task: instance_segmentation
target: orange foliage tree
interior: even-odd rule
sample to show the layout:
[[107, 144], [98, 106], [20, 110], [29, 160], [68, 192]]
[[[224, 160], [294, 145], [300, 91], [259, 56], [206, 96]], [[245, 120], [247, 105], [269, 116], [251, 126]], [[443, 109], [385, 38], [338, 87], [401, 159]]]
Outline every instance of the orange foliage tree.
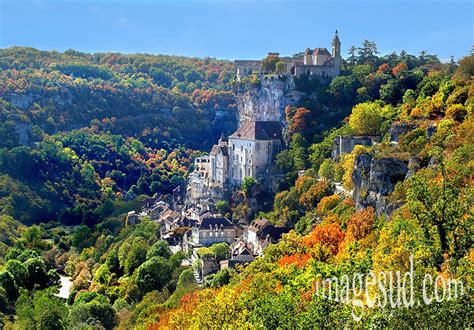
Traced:
[[397, 75], [401, 72], [409, 70], [406, 64], [402, 62], [402, 63], [397, 64], [392, 70], [393, 75]]
[[378, 68], [378, 69], [376, 73], [379, 74], [387, 72], [390, 68], [390, 66], [386, 63], [381, 64]]
[[354, 241], [359, 240], [368, 236], [372, 231], [375, 218], [374, 210], [371, 206], [370, 208], [360, 210], [351, 216], [349, 220], [347, 225], [346, 236], [346, 241]]
[[300, 196], [299, 203], [308, 210], [315, 208], [320, 200], [329, 193], [329, 187], [327, 181], [320, 181], [315, 183], [305, 192]]
[[318, 244], [320, 244], [327, 247], [334, 255], [338, 253], [340, 245], [344, 239], [344, 235], [338, 223], [332, 223], [327, 225], [320, 225], [315, 228], [309, 235], [304, 238], [304, 244], [308, 247], [312, 247]]

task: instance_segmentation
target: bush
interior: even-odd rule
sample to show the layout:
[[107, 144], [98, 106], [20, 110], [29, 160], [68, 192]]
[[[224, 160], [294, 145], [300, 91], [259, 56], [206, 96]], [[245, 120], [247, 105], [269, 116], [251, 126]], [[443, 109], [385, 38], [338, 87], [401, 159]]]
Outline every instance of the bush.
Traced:
[[453, 104], [448, 107], [446, 111], [446, 115], [449, 119], [450, 118], [459, 122], [462, 122], [467, 114], [467, 110], [466, 109], [463, 105], [459, 104]]

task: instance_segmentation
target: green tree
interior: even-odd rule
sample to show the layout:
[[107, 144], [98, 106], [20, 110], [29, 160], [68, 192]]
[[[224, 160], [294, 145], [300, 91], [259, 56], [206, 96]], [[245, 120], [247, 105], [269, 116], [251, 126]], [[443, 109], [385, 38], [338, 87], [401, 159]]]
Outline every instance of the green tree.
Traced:
[[32, 294], [26, 290], [22, 290], [21, 294], [16, 304], [16, 311], [19, 319], [16, 322], [20, 328], [27, 329], [44, 329], [46, 330], [67, 329], [67, 320], [68, 310], [63, 301], [54, 295], [54, 289], [47, 289], [43, 290], [37, 291]]
[[252, 177], [245, 177], [242, 182], [242, 190], [244, 193], [246, 197], [250, 197], [251, 192], [253, 187], [257, 184], [257, 181]]
[[212, 252], [217, 261], [223, 260], [229, 258], [230, 252], [230, 248], [228, 244], [223, 242], [224, 243], [217, 243], [210, 246], [209, 248]]
[[335, 172], [335, 164], [333, 160], [331, 159], [325, 159], [321, 165], [318, 172], [318, 175], [323, 178], [331, 182], [334, 178]]
[[13, 276], [18, 287], [25, 287], [29, 277], [29, 275], [27, 267], [21, 262], [17, 260], [13, 259], [14, 260], [8, 260], [5, 266], [5, 270], [11, 273]]
[[172, 256], [172, 252], [169, 247], [167, 242], [163, 240], [159, 240], [153, 244], [148, 251], [146, 255], [146, 259], [148, 260], [154, 257], [162, 257], [166, 259], [170, 258], [171, 254]]
[[215, 204], [216, 209], [220, 214], [224, 215], [228, 212], [230, 211], [230, 206], [228, 202], [223, 200], [219, 201]]
[[170, 280], [173, 272], [173, 268], [169, 261], [161, 257], [152, 257], [152, 258], [143, 263], [136, 271], [136, 284], [142, 295], [154, 290], [162, 290]]
[[113, 329], [117, 322], [116, 314], [108, 299], [104, 295], [99, 294], [89, 301], [79, 301], [74, 303], [70, 310], [69, 319], [70, 324], [86, 326], [92, 326], [96, 327], [102, 325], [106, 330]]
[[262, 68], [263, 72], [267, 73], [271, 73], [275, 72], [277, 63], [281, 61], [279, 57], [275, 55], [269, 55], [262, 60]]

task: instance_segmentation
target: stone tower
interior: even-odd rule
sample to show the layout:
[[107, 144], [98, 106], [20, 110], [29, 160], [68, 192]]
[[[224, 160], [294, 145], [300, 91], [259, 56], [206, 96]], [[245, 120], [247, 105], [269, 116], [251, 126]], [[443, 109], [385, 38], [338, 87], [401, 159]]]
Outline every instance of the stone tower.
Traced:
[[341, 62], [341, 55], [340, 51], [341, 47], [341, 43], [338, 36], [338, 31], [336, 30], [334, 38], [332, 42], [332, 56], [334, 57], [335, 61], [335, 70], [336, 76], [340, 76]]

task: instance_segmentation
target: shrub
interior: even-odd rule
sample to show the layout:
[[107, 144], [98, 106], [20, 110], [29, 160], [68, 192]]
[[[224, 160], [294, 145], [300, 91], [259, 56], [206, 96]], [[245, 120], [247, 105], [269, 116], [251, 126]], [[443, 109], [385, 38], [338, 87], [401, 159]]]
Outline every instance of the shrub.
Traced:
[[467, 114], [467, 110], [466, 109], [463, 105], [459, 104], [453, 104], [448, 107], [446, 111], [446, 115], [447, 117], [457, 121], [459, 122], [463, 121], [463, 120]]

